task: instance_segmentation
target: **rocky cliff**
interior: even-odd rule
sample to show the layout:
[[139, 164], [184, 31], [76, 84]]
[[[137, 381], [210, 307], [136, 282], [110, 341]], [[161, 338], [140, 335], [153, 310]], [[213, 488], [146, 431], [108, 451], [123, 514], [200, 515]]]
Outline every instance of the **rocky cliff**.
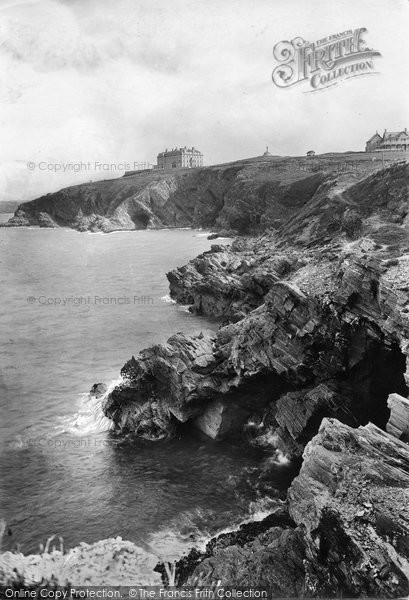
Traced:
[[[321, 173], [308, 200], [300, 191], [289, 203], [271, 201], [267, 212], [274, 211], [274, 229], [254, 238], [237, 239], [227, 248], [215, 244], [211, 250], [168, 275], [172, 297], [199, 312], [219, 317], [223, 321], [217, 333], [192, 336], [177, 333], [164, 344], [149, 347], [123, 365], [121, 383], [108, 393], [101, 385], [92, 389], [102, 397], [104, 412], [113, 422], [116, 431], [160, 441], [191, 427], [215, 438], [239, 437], [270, 452], [281, 452], [303, 465], [289, 488], [286, 505], [262, 522], [249, 524], [209, 542], [204, 554], [195, 550], [178, 564], [179, 583], [268, 586], [274, 596], [348, 596], [401, 597], [409, 593], [409, 450], [407, 445], [409, 414], [409, 246], [408, 231], [409, 167], [401, 164], [373, 173], [358, 181]], [[257, 186], [258, 169], [248, 180], [249, 190]], [[229, 185], [237, 192], [240, 176], [234, 173]], [[238, 221], [228, 223], [239, 229]], [[205, 180], [211, 172], [202, 171]]]
[[409, 447], [372, 424], [354, 429], [335, 420], [324, 418], [318, 433], [309, 443], [304, 452], [302, 469], [289, 488], [287, 509], [272, 515], [261, 522], [242, 526], [238, 531], [221, 535], [209, 542], [204, 552], [193, 551], [178, 563], [179, 583], [193, 585], [199, 581], [202, 585], [243, 586], [264, 586], [269, 588], [272, 597], [372, 597], [395, 598], [407, 596], [409, 589]]
[[244, 436], [249, 442], [303, 461], [303, 465], [288, 494], [288, 521], [273, 520], [214, 540], [203, 555], [195, 553], [180, 563], [181, 580], [271, 586], [276, 595], [311, 595], [341, 594], [395, 597], [408, 593], [408, 448], [385, 432], [407, 441], [409, 361], [409, 311], [408, 166], [399, 165], [374, 173], [358, 183], [343, 187], [339, 178], [274, 231], [255, 238], [235, 240], [228, 249], [215, 244], [211, 250], [168, 275], [172, 296], [196, 310], [225, 320], [217, 333], [190, 337], [177, 333], [166, 344], [149, 348], [123, 366], [121, 383], [105, 400], [105, 414], [113, 420], [116, 428], [152, 439], [170, 437], [186, 422], [212, 437]]
[[[311, 232], [307, 243], [285, 241], [286, 231], [253, 239], [237, 241], [228, 249], [218, 246], [169, 275], [172, 294], [179, 301], [192, 303], [196, 310], [225, 318], [226, 324], [212, 337], [208, 334], [190, 338], [178, 333], [164, 345], [151, 347], [129, 361], [122, 370], [123, 382], [106, 398], [105, 411], [119, 429], [143, 432], [144, 436], [155, 438], [174, 434], [179, 423], [189, 422], [215, 437], [235, 432], [249, 416], [259, 424], [254, 441], [270, 432], [283, 451], [299, 456], [305, 444], [316, 432], [323, 416], [337, 417], [352, 425], [371, 421], [385, 427], [388, 413], [386, 399], [391, 391], [406, 395], [409, 313], [407, 290], [409, 267], [406, 223], [404, 215], [397, 223], [396, 215], [407, 202], [408, 167], [404, 166], [375, 174], [367, 184], [380, 188], [378, 201], [364, 207], [360, 225], [363, 236], [353, 241], [341, 225], [330, 241], [319, 243], [323, 223], [338, 210], [336, 199], [327, 216], [324, 209], [315, 225], [317, 238]], [[379, 232], [386, 229], [389, 233], [383, 244], [379, 244]], [[348, 202], [343, 211], [351, 210]], [[400, 187], [393, 184], [401, 178]], [[349, 198], [356, 192], [352, 187]], [[345, 213], [338, 218], [345, 221]]]
[[[269, 227], [278, 228], [283, 221], [300, 212], [303, 206], [320, 197], [331, 184], [334, 172], [346, 164], [344, 156], [340, 155], [332, 160], [317, 160], [312, 163], [305, 160], [275, 157], [262, 157], [216, 166], [193, 169], [176, 169], [169, 171], [141, 171], [117, 179], [87, 183], [67, 188], [20, 205], [7, 226], [12, 226], [71, 227], [81, 231], [108, 231], [169, 227], [197, 227], [236, 230], [243, 234], [263, 231]], [[375, 165], [367, 161], [365, 156], [357, 155], [347, 177], [354, 179], [373, 170]]]

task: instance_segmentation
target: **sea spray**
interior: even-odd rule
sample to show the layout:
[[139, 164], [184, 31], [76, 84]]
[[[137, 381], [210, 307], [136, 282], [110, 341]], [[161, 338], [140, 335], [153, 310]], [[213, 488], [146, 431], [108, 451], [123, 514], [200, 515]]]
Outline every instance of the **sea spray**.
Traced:
[[169, 522], [165, 528], [151, 534], [147, 540], [149, 551], [154, 553], [159, 556], [161, 561], [168, 562], [176, 561], [184, 554], [190, 551], [193, 547], [198, 549], [203, 550], [213, 534], [209, 526], [215, 516], [213, 509], [204, 509], [198, 507], [190, 511], [185, 511], [180, 514]]
[[167, 294], [161, 297], [162, 302], [169, 304], [176, 304], [176, 301], [171, 298], [169, 294]]
[[69, 433], [80, 436], [100, 433], [111, 430], [114, 426], [112, 421], [105, 416], [103, 412], [103, 406], [106, 399], [113, 389], [123, 381], [121, 377], [114, 380], [108, 385], [107, 389], [103, 395], [97, 397], [88, 393], [80, 394], [78, 410], [74, 415], [66, 416], [61, 418], [61, 424], [59, 428], [60, 433]]
[[247, 510], [240, 516], [230, 515], [230, 524], [223, 527], [215, 527], [218, 515], [214, 510], [198, 508], [191, 511], [187, 511], [179, 515], [170, 522], [168, 526], [150, 535], [147, 541], [148, 549], [160, 557], [161, 561], [173, 562], [178, 560], [193, 548], [204, 552], [209, 541], [219, 535], [231, 533], [238, 530], [241, 526], [249, 523], [262, 521], [268, 516], [281, 510], [286, 502], [277, 498], [265, 496], [249, 503]]

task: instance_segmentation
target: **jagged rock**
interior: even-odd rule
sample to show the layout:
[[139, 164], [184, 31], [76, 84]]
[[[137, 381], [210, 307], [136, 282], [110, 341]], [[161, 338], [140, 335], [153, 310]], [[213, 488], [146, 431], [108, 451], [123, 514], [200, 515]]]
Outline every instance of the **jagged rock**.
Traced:
[[239, 434], [245, 421], [248, 416], [248, 411], [242, 408], [231, 401], [224, 402], [218, 401], [214, 401], [207, 406], [202, 414], [195, 418], [194, 425], [204, 433], [213, 439], [220, 439], [230, 435]]
[[47, 228], [52, 228], [57, 227], [56, 223], [53, 220], [48, 213], [44, 212], [39, 212], [38, 217], [38, 223], [40, 227]]
[[[294, 415], [294, 424], [282, 412], [281, 437], [297, 442], [289, 451], [295, 455], [314, 433], [322, 416], [338, 416], [349, 423], [366, 423], [369, 419], [384, 427], [388, 418], [386, 400], [391, 391], [407, 395], [404, 377], [409, 335], [409, 315], [405, 311], [405, 294], [399, 292], [390, 280], [390, 269], [382, 269], [377, 251], [369, 261], [358, 245], [354, 257], [342, 253], [336, 262], [320, 250], [305, 254], [303, 262], [294, 255], [291, 261], [280, 255], [272, 259], [277, 277], [281, 272], [281, 279], [270, 282], [261, 305], [249, 312], [243, 282], [236, 288], [238, 270], [227, 276], [232, 280], [228, 282], [219, 258], [230, 253], [238, 268], [245, 261], [233, 250], [206, 253], [197, 259], [201, 272], [215, 280], [206, 292], [216, 308], [226, 303], [236, 289], [237, 309], [247, 312], [240, 321], [223, 326], [214, 336], [205, 335], [200, 339], [178, 334], [172, 337], [167, 344], [146, 350], [135, 360], [134, 369], [125, 368], [125, 383], [111, 393], [106, 406], [106, 415], [112, 418], [117, 426], [131, 430], [138, 421], [139, 409], [133, 412], [133, 406], [152, 401], [162, 407], [161, 422], [175, 429], [173, 417], [182, 422], [203, 414], [211, 401], [235, 402], [235, 405], [254, 413], [277, 401], [285, 393], [311, 389], [332, 379], [349, 388], [348, 397], [338, 391], [338, 401], [307, 407], [290, 396], [286, 399], [301, 413]], [[265, 237], [254, 244], [271, 252], [271, 239]], [[409, 275], [409, 263], [401, 260], [398, 267]], [[304, 432], [295, 433], [305, 420]], [[306, 401], [316, 402], [308, 395]], [[247, 242], [238, 248], [249, 247]]]
[[315, 595], [337, 593], [355, 596], [396, 597], [408, 595], [409, 588], [409, 448], [372, 424], [354, 429], [332, 419], [324, 419], [317, 435], [307, 446], [304, 453], [304, 461], [299, 475], [293, 482], [288, 493], [290, 515], [302, 529], [306, 546], [306, 574], [308, 583], [307, 590]]
[[272, 515], [260, 523], [253, 523], [248, 535], [244, 535], [248, 526], [211, 540], [203, 553], [193, 552], [177, 564], [182, 583], [210, 585], [219, 581], [220, 585], [269, 586], [273, 597], [373, 597], [390, 598], [405, 597], [409, 590], [409, 447], [371, 424], [354, 429], [333, 419], [324, 419], [318, 433], [306, 447], [301, 471], [292, 484], [288, 493], [288, 506], [293, 522], [283, 515]]
[[389, 395], [387, 404], [391, 412], [389, 420], [386, 426], [388, 432], [395, 437], [407, 443], [409, 442], [409, 400], [395, 393], [390, 395]]
[[160, 439], [174, 433], [178, 421], [182, 423], [203, 411], [202, 403], [207, 401], [218, 395], [217, 379], [211, 373], [218, 361], [213, 354], [214, 339], [209, 335], [202, 334], [190, 338], [181, 333], [171, 337], [166, 344], [154, 346], [145, 350], [136, 358], [132, 357], [120, 372], [124, 381], [109, 394], [103, 407], [106, 415], [111, 418], [117, 427], [124, 431], [143, 432], [143, 437]]
[[170, 294], [172, 298], [183, 304], [191, 304], [194, 311], [216, 317], [222, 317], [236, 322], [238, 313], [243, 316], [263, 303], [265, 296], [274, 284], [285, 274], [298, 268], [303, 258], [292, 251], [286, 252], [277, 252], [267, 257], [267, 246], [264, 248], [266, 255], [256, 259], [253, 245], [249, 242], [234, 248], [219, 246], [216, 253], [214, 249], [204, 253], [191, 261], [186, 265], [166, 274], [170, 284]]
[[106, 394], [107, 390], [107, 386], [103, 383], [97, 383], [92, 386], [92, 387], [90, 391], [90, 395], [96, 398], [100, 398]]
[[256, 434], [251, 441], [253, 445], [278, 448], [290, 459], [301, 457], [306, 444], [318, 431], [323, 416], [329, 416], [336, 417], [351, 425], [358, 425], [357, 419], [353, 415], [352, 408], [354, 396], [353, 390], [347, 386], [343, 387], [336, 381], [321, 384], [311, 389], [305, 389], [288, 393], [280, 396], [278, 400], [267, 407], [263, 414], [262, 425], [256, 426]]
[[302, 596], [304, 581], [304, 545], [301, 534], [294, 528], [294, 524], [285, 510], [280, 510], [261, 521], [244, 524], [236, 531], [218, 536], [208, 543], [203, 553], [194, 550], [176, 564], [179, 585], [214, 585], [220, 582], [220, 586], [269, 587], [275, 597]]
[[[18, 224], [40, 224], [41, 220], [93, 230], [191, 225], [233, 227], [242, 233], [275, 229], [259, 238], [235, 240], [228, 249], [219, 245], [168, 275], [172, 297], [203, 313], [223, 318], [225, 323], [216, 334], [174, 335], [166, 343], [148, 348], [126, 363], [122, 370], [123, 383], [112, 390], [104, 402], [104, 411], [117, 429], [155, 440], [173, 436], [180, 423], [190, 422], [215, 438], [238, 432], [243, 417], [251, 412], [260, 419], [269, 415], [268, 431], [295, 457], [306, 443], [303, 465], [287, 496], [292, 520], [271, 520], [211, 541], [203, 556], [197, 553], [183, 565], [184, 581], [241, 585], [268, 585], [275, 595], [337, 595], [395, 597], [407, 594], [409, 571], [408, 529], [409, 447], [372, 424], [356, 429], [326, 417], [335, 415], [348, 422], [387, 424], [386, 397], [392, 392], [407, 396], [409, 377], [409, 266], [407, 225], [408, 167], [403, 165], [381, 171], [352, 186], [323, 173], [288, 182], [266, 170], [266, 178], [242, 165], [203, 169], [182, 176], [157, 174], [72, 188], [19, 207], [13, 220]], [[387, 429], [405, 439], [406, 402], [396, 396], [390, 402], [392, 415]], [[318, 434], [310, 441], [323, 417]]]

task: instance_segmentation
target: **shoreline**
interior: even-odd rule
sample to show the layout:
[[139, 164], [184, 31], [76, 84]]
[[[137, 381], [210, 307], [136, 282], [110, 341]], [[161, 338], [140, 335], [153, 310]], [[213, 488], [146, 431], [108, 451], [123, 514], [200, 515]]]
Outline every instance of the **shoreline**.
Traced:
[[[331, 211], [323, 210], [312, 234], [307, 213], [300, 215], [299, 222], [289, 219], [289, 235], [285, 228], [277, 235], [265, 234], [258, 238], [236, 239], [228, 249], [216, 246], [168, 275], [172, 299], [193, 305], [198, 313], [225, 318], [225, 323], [214, 337], [188, 337], [178, 334], [169, 339], [166, 345], [147, 349], [123, 366], [124, 384], [112, 391], [103, 411], [122, 431], [138, 430], [138, 416], [132, 416], [128, 389], [144, 397], [143, 413], [154, 408], [150, 424], [145, 423], [147, 434], [161, 428], [161, 436], [173, 435], [178, 421], [190, 423], [213, 438], [240, 435], [240, 428], [248, 418], [263, 423], [255, 439], [294, 458], [304, 457], [301, 473], [292, 483], [289, 490], [290, 514], [297, 515], [304, 496], [318, 503], [321, 492], [305, 490], [295, 503], [291, 492], [308, 466], [309, 447], [316, 445], [319, 453], [328, 448], [344, 460], [349, 453], [347, 438], [354, 436], [364, 445], [384, 436], [405, 462], [406, 446], [383, 431], [388, 428], [387, 398], [392, 392], [407, 396], [405, 357], [408, 331], [404, 294], [396, 301], [395, 268], [406, 269], [406, 263], [392, 257], [406, 256], [407, 237], [396, 223], [396, 234], [388, 237], [389, 245], [379, 243], [378, 230], [359, 231], [362, 225], [358, 217], [354, 217], [353, 229], [348, 217], [331, 240], [321, 236], [335, 210], [349, 210], [340, 195]], [[407, 173], [407, 167], [402, 165], [378, 172], [350, 188], [348, 192], [353, 199], [375, 188], [379, 205], [387, 202], [380, 189], [396, 195], [404, 202], [406, 187], [399, 182]], [[326, 512], [322, 510], [322, 528], [300, 533], [298, 528], [307, 516], [297, 517], [288, 552], [301, 545], [311, 554], [317, 553], [311, 535], [326, 536]], [[377, 594], [396, 579], [405, 591], [405, 568], [372, 585], [364, 571], [360, 576], [360, 592]], [[187, 570], [186, 581], [216, 565], [209, 551], [200, 557], [194, 551], [193, 566]], [[354, 540], [359, 530], [349, 529], [341, 517], [341, 506], [334, 500], [340, 538], [324, 542], [337, 546], [344, 535]], [[332, 592], [342, 585], [345, 593], [355, 593], [352, 571], [348, 581], [342, 581], [341, 574], [333, 564]], [[329, 593], [324, 574], [319, 572], [314, 558], [309, 567], [322, 594]], [[230, 550], [226, 549], [226, 567], [220, 566], [218, 578], [229, 582]], [[386, 543], [381, 534], [378, 543], [385, 560], [393, 562]], [[297, 247], [290, 238], [302, 239], [304, 229], [311, 237]], [[172, 374], [180, 360], [183, 364], [180, 377]], [[382, 455], [379, 469], [387, 468], [388, 458]], [[145, 387], [151, 370], [159, 375]], [[352, 497], [356, 512], [360, 513], [358, 497]], [[337, 435], [339, 439], [335, 445], [325, 440]], [[383, 362], [389, 365], [387, 374], [380, 371]], [[164, 389], [176, 390], [171, 396], [162, 394]], [[246, 542], [251, 555], [254, 538]], [[210, 403], [204, 408], [197, 408], [203, 399]], [[122, 402], [127, 402], [127, 413], [122, 413]], [[359, 571], [358, 564], [343, 567]], [[327, 198], [323, 193], [321, 204], [326, 206]], [[342, 545], [333, 552], [344, 554]], [[375, 297], [375, 291], [382, 290], [382, 297]], [[275, 396], [267, 390], [278, 388]], [[364, 560], [377, 561], [375, 555]], [[357, 461], [363, 460], [359, 449]], [[387, 487], [387, 480], [379, 483]]]
[[336, 594], [396, 597], [409, 592], [405, 542], [409, 535], [409, 447], [400, 439], [404, 433], [395, 425], [409, 417], [408, 385], [409, 318], [405, 282], [409, 281], [408, 238], [405, 228], [408, 166], [402, 164], [379, 171], [341, 191], [325, 185], [297, 215], [289, 217], [279, 232], [266, 232], [257, 237], [236, 238], [227, 248], [218, 244], [168, 275], [171, 299], [194, 307], [195, 312], [223, 320], [218, 332], [195, 335], [174, 334], [163, 344], [148, 347], [126, 362], [120, 373], [122, 381], [103, 398], [103, 412], [118, 433], [138, 436], [160, 443], [191, 427], [215, 439], [243, 439], [271, 453], [279, 452], [301, 462], [301, 469], [289, 486], [286, 506], [280, 518], [248, 523], [234, 531], [211, 538], [203, 552], [194, 550], [177, 564], [180, 585], [199, 579], [204, 584], [273, 586], [275, 594], [330, 596]]

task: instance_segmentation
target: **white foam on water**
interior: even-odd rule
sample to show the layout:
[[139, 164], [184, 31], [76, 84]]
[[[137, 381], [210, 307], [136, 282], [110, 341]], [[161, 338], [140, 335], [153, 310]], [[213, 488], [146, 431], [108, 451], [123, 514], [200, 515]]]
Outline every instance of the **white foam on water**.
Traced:
[[243, 524], [256, 521], [261, 521], [274, 512], [279, 507], [285, 504], [285, 501], [275, 498], [271, 498], [267, 496], [250, 503], [249, 510], [249, 517], [242, 521], [242, 525]]
[[104, 415], [103, 410], [103, 405], [107, 397], [115, 387], [123, 381], [121, 377], [114, 380], [108, 385], [107, 390], [101, 397], [97, 398], [89, 393], [84, 393], [80, 395], [78, 406], [78, 411], [73, 415], [62, 417], [60, 426], [58, 427], [59, 433], [68, 433], [81, 436], [109, 431], [113, 428], [113, 422]]
[[176, 561], [183, 555], [189, 552], [193, 547], [203, 551], [207, 543], [214, 535], [201, 527], [205, 524], [213, 511], [208, 509], [197, 508], [191, 511], [187, 511], [181, 514], [170, 522], [168, 527], [151, 534], [147, 540], [149, 548], [163, 561], [171, 562]]
[[175, 562], [194, 548], [204, 553], [207, 544], [210, 540], [220, 535], [235, 532], [243, 525], [253, 522], [260, 522], [280, 508], [286, 502], [276, 498], [264, 497], [250, 503], [246, 516], [232, 521], [230, 525], [216, 531], [210, 531], [202, 525], [208, 521], [212, 511], [198, 508], [179, 515], [168, 527], [150, 535], [148, 542], [149, 547], [162, 561]]
[[263, 497], [256, 501], [250, 503], [247, 516], [243, 518], [233, 522], [228, 526], [214, 533], [205, 535], [205, 534], [190, 543], [189, 548], [194, 547], [203, 552], [205, 549], [208, 542], [212, 539], [221, 535], [236, 532], [243, 525], [254, 522], [259, 522], [263, 520], [278, 509], [282, 505], [286, 503], [284, 501], [267, 497]]
[[258, 445], [268, 448], [274, 448], [274, 454], [267, 459], [268, 463], [276, 465], [282, 465], [282, 466], [290, 464], [290, 460], [278, 447], [279, 439], [276, 433], [270, 430], [265, 433], [257, 438]]
[[275, 454], [270, 460], [273, 464], [280, 465], [286, 465], [290, 464], [290, 460], [280, 449], [276, 449]]
[[17, 434], [13, 440], [9, 443], [9, 448], [13, 450], [18, 450], [25, 449], [29, 447], [27, 440], [21, 435]]
[[176, 301], [171, 298], [169, 294], [164, 295], [166, 296], [161, 297], [161, 301], [168, 304], [176, 304]]
[[190, 306], [192, 305], [178, 305], [178, 309], [182, 312], [185, 312], [190, 313]]

